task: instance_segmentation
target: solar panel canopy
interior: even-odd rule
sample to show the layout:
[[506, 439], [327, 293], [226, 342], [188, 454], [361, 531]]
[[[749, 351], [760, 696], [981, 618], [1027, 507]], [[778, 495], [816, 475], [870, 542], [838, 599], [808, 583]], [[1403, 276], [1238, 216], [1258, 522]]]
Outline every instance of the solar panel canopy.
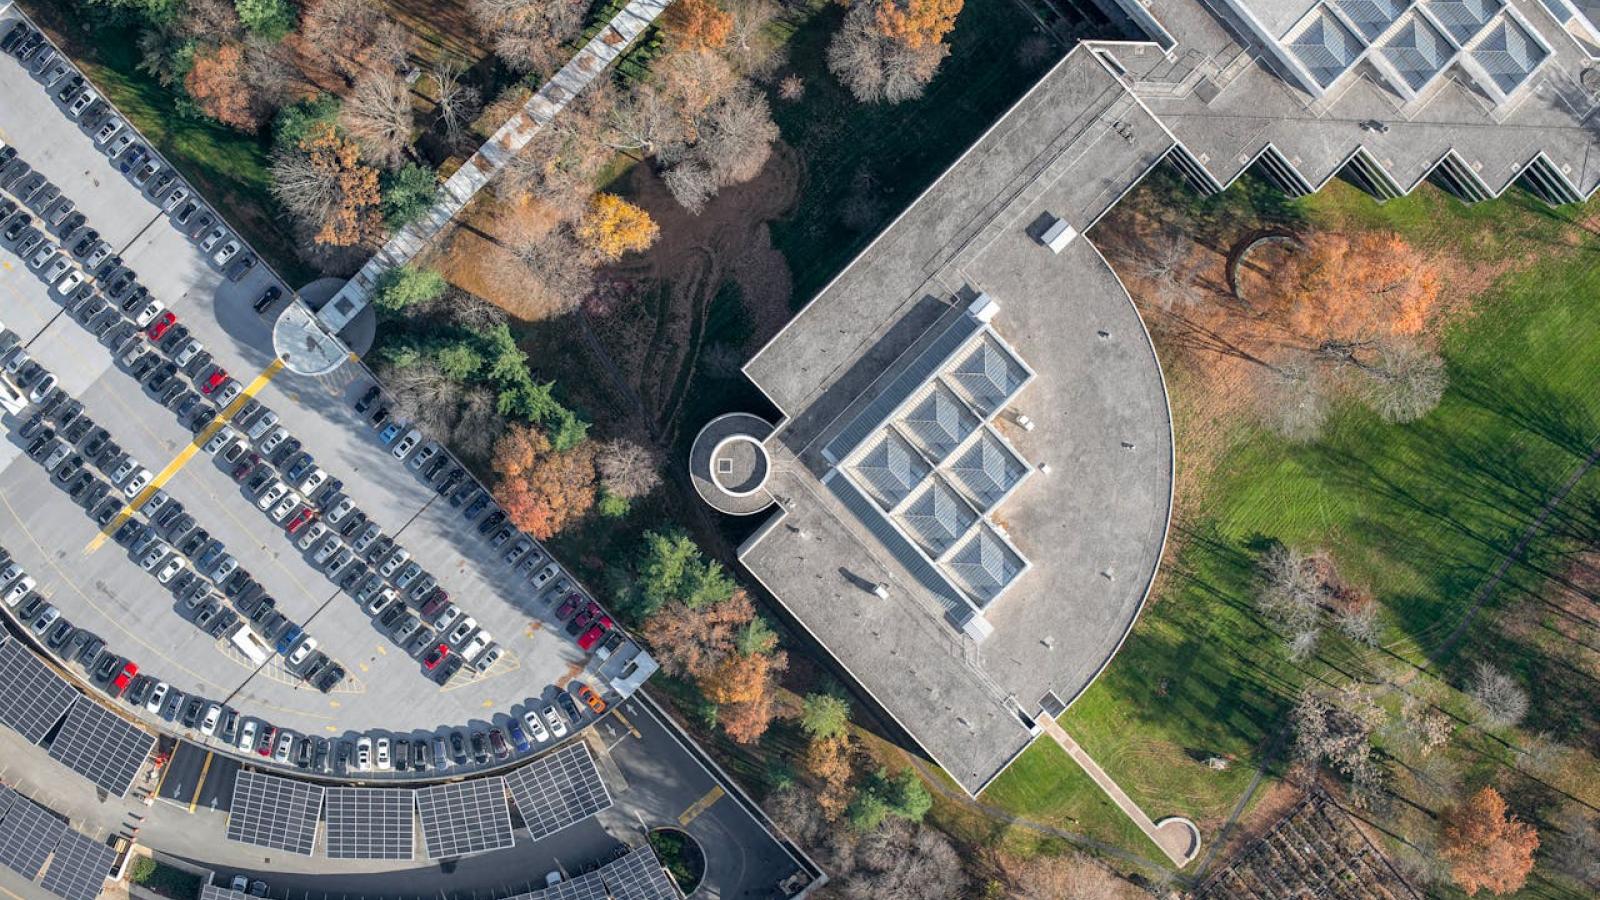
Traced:
[[607, 890], [599, 872], [593, 872], [571, 878], [549, 887], [543, 893], [543, 900], [607, 900]]
[[309, 856], [313, 851], [324, 790], [321, 786], [241, 769], [236, 780], [227, 830], [228, 840]]
[[213, 884], [202, 885], [200, 900], [248, 900], [248, 894]]
[[104, 842], [97, 842], [74, 830], [67, 829], [56, 844], [41, 886], [47, 891], [67, 900], [94, 900], [102, 891], [116, 857], [116, 851]]
[[515, 803], [534, 840], [540, 839], [609, 807], [612, 802], [586, 745], [582, 742], [572, 742], [506, 775], [505, 780]]
[[0, 863], [31, 881], [37, 877], [47, 857], [67, 829], [66, 822], [52, 812], [25, 798], [16, 795], [0, 822]]
[[154, 736], [97, 704], [86, 699], [72, 706], [61, 729], [50, 746], [49, 755], [114, 796], [125, 796], [143, 765], [155, 741]]
[[413, 791], [409, 789], [334, 787], [326, 789], [326, 855], [334, 859], [375, 859], [402, 860], [414, 858], [415, 810]]
[[605, 884], [613, 900], [677, 900], [682, 895], [665, 871], [651, 848], [647, 845], [643, 845], [625, 856], [606, 865], [598, 873]]
[[504, 778], [494, 777], [416, 789], [415, 796], [428, 856], [438, 859], [507, 848], [514, 845]]
[[0, 693], [0, 722], [20, 734], [31, 743], [39, 743], [80, 695], [70, 684], [57, 675], [18, 640], [5, 640], [0, 646], [0, 684], [6, 685], [6, 691]]

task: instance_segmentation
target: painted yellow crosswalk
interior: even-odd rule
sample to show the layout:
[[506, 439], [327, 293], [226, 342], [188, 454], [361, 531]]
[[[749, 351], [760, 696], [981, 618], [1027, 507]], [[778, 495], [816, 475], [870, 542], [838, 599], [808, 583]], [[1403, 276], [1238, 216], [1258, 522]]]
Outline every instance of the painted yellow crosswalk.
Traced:
[[134, 512], [184, 468], [206, 442], [234, 417], [243, 406], [271, 381], [284, 367], [282, 360], [276, 359], [257, 375], [225, 409], [221, 411], [214, 421], [187, 445], [159, 472], [151, 480], [85, 547], [84, 554], [89, 555], [101, 548], [115, 531], [132, 516]]
[[680, 826], [687, 826], [696, 818], [725, 795], [724, 789], [719, 785], [714, 785], [710, 790], [687, 809], [677, 818]]

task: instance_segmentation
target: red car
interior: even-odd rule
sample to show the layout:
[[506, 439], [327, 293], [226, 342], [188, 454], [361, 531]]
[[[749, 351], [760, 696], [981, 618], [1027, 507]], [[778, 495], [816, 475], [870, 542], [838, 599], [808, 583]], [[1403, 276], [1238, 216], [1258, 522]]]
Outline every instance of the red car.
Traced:
[[574, 618], [572, 623], [578, 631], [587, 627], [599, 618], [603, 613], [601, 607], [596, 603], [591, 601], [585, 609]]
[[170, 311], [166, 311], [159, 316], [147, 327], [147, 334], [150, 340], [155, 341], [159, 340], [177, 321], [176, 315]]
[[613, 623], [610, 617], [602, 615], [600, 619], [589, 628], [578, 640], [579, 648], [585, 651], [591, 650], [604, 634], [609, 630]]
[[555, 615], [558, 620], [565, 621], [576, 609], [581, 600], [580, 594], [572, 593], [567, 596], [564, 601], [557, 609]]
[[127, 690], [138, 671], [138, 665], [130, 661], [124, 665], [121, 671], [112, 682], [110, 692], [114, 697], [120, 697]]
[[226, 370], [218, 367], [208, 376], [201, 388], [201, 394], [210, 395], [229, 378]]
[[316, 513], [311, 507], [304, 507], [286, 524], [286, 530], [289, 535], [294, 535], [316, 517]]
[[423, 660], [423, 664], [427, 670], [432, 671], [436, 669], [444, 659], [448, 657], [450, 652], [448, 645], [444, 643], [440, 643], [426, 654]]

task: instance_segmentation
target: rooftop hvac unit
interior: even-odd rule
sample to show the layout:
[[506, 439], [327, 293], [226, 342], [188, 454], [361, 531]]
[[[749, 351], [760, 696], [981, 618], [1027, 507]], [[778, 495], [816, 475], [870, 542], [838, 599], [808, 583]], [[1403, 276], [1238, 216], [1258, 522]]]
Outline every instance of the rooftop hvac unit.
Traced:
[[1060, 254], [1075, 238], [1079, 232], [1063, 219], [1055, 218], [1053, 222], [1040, 237], [1041, 242], [1055, 253]]

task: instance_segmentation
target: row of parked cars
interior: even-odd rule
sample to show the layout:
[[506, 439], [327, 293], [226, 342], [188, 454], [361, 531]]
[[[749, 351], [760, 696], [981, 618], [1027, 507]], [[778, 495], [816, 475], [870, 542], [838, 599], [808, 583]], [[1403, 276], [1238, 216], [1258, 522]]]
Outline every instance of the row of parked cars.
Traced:
[[11, 555], [7, 548], [0, 547], [0, 596], [18, 627], [26, 629], [64, 664], [78, 663], [94, 682], [113, 696], [118, 696], [128, 689], [138, 672], [137, 664], [110, 651], [102, 638], [87, 629], [76, 627], [44, 596], [36, 591], [37, 581]]

